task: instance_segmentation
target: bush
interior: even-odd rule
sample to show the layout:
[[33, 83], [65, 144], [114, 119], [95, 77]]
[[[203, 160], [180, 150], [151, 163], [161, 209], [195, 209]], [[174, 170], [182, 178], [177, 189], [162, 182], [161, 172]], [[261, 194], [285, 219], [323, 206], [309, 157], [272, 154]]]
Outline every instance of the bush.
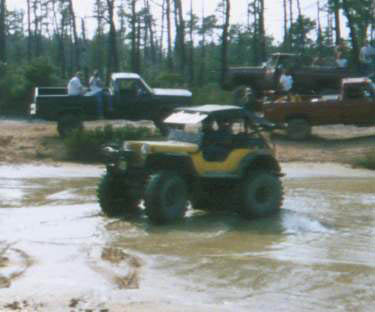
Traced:
[[51, 86], [55, 84], [57, 80], [55, 73], [56, 69], [44, 58], [37, 58], [30, 63], [24, 66], [24, 75], [30, 87], [34, 87], [39, 86], [46, 87]]
[[375, 170], [375, 149], [371, 149], [373, 150], [370, 150], [360, 157], [359, 157], [353, 161], [353, 165], [357, 167], [366, 168], [366, 169]]
[[121, 128], [114, 129], [111, 125], [106, 125], [108, 126], [96, 128], [95, 130], [89, 130], [77, 131], [63, 140], [66, 148], [67, 156], [69, 160], [85, 162], [95, 162], [102, 161], [103, 157], [101, 153], [101, 148], [105, 145], [111, 144], [114, 145], [118, 145], [127, 140], [138, 140], [148, 138], [155, 136], [150, 128], [128, 126]]
[[0, 109], [1, 113], [10, 114], [28, 114], [28, 107], [32, 99], [33, 88], [37, 86], [49, 86], [54, 84], [56, 80], [54, 74], [54, 68], [50, 65], [46, 59], [40, 58], [34, 60], [29, 64], [24, 65], [2, 64], [0, 66], [1, 77], [0, 78]]

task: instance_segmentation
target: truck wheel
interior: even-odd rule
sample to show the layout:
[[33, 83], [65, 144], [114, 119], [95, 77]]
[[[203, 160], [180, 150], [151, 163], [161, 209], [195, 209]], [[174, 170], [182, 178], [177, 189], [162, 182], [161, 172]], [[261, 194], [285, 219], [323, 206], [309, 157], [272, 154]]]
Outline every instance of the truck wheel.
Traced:
[[295, 118], [297, 119], [292, 119], [288, 121], [287, 126], [287, 135], [289, 139], [294, 140], [302, 140], [307, 138], [311, 135], [311, 131], [312, 131], [310, 123], [306, 120], [301, 118]]
[[233, 91], [233, 104], [237, 106], [240, 106], [246, 109], [251, 110], [255, 110], [256, 101], [256, 97], [255, 96], [254, 91], [251, 87], [243, 85], [242, 85], [238, 87]]
[[244, 179], [240, 186], [240, 198], [239, 213], [246, 218], [267, 216], [277, 212], [281, 208], [283, 197], [282, 185], [280, 179], [276, 176], [266, 171], [259, 170], [254, 172]]
[[83, 128], [83, 123], [79, 116], [76, 116], [72, 114], [63, 114], [58, 121], [57, 129], [60, 136], [61, 137], [65, 137], [72, 133], [72, 132], [76, 130], [81, 131]]
[[125, 184], [124, 186], [123, 180], [110, 174], [106, 173], [101, 179], [98, 186], [97, 191], [97, 195], [100, 206], [104, 214], [110, 217], [118, 216], [124, 213], [130, 214], [138, 211], [139, 200], [132, 197], [127, 190]]
[[188, 195], [186, 183], [182, 177], [175, 173], [170, 171], [160, 171], [150, 176], [145, 189], [145, 206], [147, 215], [153, 223], [160, 224], [164, 224], [183, 218], [187, 209]]

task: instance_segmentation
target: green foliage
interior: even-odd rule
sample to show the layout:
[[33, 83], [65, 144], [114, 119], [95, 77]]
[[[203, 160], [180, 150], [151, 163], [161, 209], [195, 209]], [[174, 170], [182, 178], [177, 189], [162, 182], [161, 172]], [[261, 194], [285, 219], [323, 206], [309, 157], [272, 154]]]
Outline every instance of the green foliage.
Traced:
[[357, 167], [373, 170], [375, 170], [375, 149], [373, 149], [362, 155], [353, 161], [353, 165]]
[[13, 65], [4, 64], [2, 67], [2, 75], [0, 78], [0, 109], [1, 113], [7, 112], [14, 113], [22, 109], [22, 103], [27, 99], [28, 95], [28, 85], [26, 80], [23, 74], [22, 67], [17, 66]]
[[55, 75], [54, 77], [55, 69], [45, 58], [37, 58], [30, 63], [24, 66], [24, 72], [25, 78], [30, 87], [42, 86], [46, 87], [47, 86], [52, 86], [56, 80]]
[[111, 144], [112, 145], [118, 145], [127, 140], [138, 140], [148, 138], [155, 136], [150, 128], [140, 127], [134, 127], [128, 126], [121, 128], [114, 128], [110, 125], [97, 128], [93, 130], [76, 131], [71, 135], [64, 139], [64, 144], [66, 148], [68, 160], [71, 160], [85, 162], [93, 162], [102, 161], [101, 148], [105, 145]]
[[207, 84], [206, 86], [193, 88], [192, 92], [193, 94], [193, 105], [214, 104], [232, 104], [233, 100], [232, 93], [227, 91], [222, 90], [217, 84]]
[[22, 114], [27, 113], [28, 105], [32, 99], [33, 88], [36, 86], [49, 86], [54, 84], [56, 80], [54, 76], [54, 68], [43, 58], [39, 58], [30, 63], [25, 65], [15, 64], [2, 64], [0, 70], [2, 75], [0, 77], [0, 109], [1, 113]]
[[167, 87], [171, 88], [181, 86], [184, 84], [184, 80], [182, 76], [180, 74], [168, 72], [161, 72], [156, 78], [154, 81], [150, 80], [150, 84], [154, 87]]

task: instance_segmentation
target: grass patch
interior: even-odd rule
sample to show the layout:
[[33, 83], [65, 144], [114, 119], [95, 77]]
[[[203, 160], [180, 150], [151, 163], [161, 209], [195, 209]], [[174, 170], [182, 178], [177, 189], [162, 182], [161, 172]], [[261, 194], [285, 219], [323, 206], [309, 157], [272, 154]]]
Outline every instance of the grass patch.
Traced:
[[102, 161], [103, 157], [101, 151], [102, 147], [109, 144], [118, 145], [127, 140], [139, 140], [152, 138], [158, 136], [152, 129], [144, 127], [136, 127], [128, 126], [120, 128], [113, 128], [111, 124], [104, 127], [99, 127], [93, 130], [86, 130], [74, 132], [68, 137], [64, 139], [64, 143], [66, 150], [67, 159], [72, 161], [89, 162], [89, 163]]
[[354, 166], [357, 167], [373, 170], [375, 170], [375, 149], [371, 149], [359, 157], [354, 160], [353, 163]]

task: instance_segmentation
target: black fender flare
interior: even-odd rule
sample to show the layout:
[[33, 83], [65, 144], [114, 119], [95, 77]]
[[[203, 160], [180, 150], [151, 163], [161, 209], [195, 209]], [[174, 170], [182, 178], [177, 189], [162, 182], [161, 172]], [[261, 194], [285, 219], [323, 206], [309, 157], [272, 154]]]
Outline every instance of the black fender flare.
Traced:
[[247, 176], [248, 172], [254, 170], [259, 170], [261, 169], [266, 170], [277, 176], [283, 176], [280, 165], [279, 164], [275, 157], [271, 155], [263, 154], [265, 155], [256, 155], [245, 157], [241, 162], [238, 171], [238, 176], [243, 177]]

